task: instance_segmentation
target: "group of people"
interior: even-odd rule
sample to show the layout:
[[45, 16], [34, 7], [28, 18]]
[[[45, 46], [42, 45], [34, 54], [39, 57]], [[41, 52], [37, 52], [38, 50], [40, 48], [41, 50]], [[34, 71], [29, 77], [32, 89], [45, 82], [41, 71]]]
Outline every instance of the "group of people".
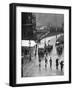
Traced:
[[[43, 56], [45, 55], [45, 59], [44, 60], [45, 60], [45, 68], [47, 68], [48, 63], [49, 63], [51, 71], [52, 70], [52, 63], [53, 61], [51, 56], [49, 60], [47, 59], [48, 53], [47, 51], [44, 51], [44, 55]], [[61, 61], [59, 60], [59, 58], [56, 58], [55, 62], [56, 70], [58, 70], [60, 65], [60, 70], [63, 71], [63, 67], [64, 67], [64, 61], [63, 60]], [[41, 61], [43, 60], [41, 58], [42, 57], [42, 54], [40, 58], [40, 55], [39, 55], [39, 67], [41, 67]], [[46, 48], [47, 47], [46, 42], [44, 42], [44, 48]], [[49, 45], [50, 42], [50, 40], [48, 40], [48, 45]], [[37, 50], [37, 44], [36, 44], [36, 50]], [[35, 53], [35, 57], [37, 53]], [[37, 52], [37, 51], [34, 51]], [[49, 61], [49, 62], [48, 62]]]
[[[60, 66], [61, 71], [63, 71], [64, 61], [60, 61], [60, 63], [58, 57], [55, 62], [56, 68], [57, 71], [59, 68], [59, 64]], [[51, 56], [49, 60], [50, 68], [52, 71], [52, 58]], [[48, 60], [45, 56], [45, 68], [47, 68], [48, 62]], [[39, 58], [39, 67], [41, 67], [41, 58]]]

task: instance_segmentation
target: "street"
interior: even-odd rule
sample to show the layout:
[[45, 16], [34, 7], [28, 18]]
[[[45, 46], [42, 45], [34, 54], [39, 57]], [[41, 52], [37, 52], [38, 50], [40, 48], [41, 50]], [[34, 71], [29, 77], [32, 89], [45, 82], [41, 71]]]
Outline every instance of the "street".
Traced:
[[[41, 64], [39, 66], [38, 53], [37, 51], [37, 55], [36, 56], [32, 56], [32, 61], [28, 63], [24, 64], [26, 65], [23, 65], [22, 71], [23, 69], [23, 77], [29, 77], [42, 76], [53, 76], [60, 75], [64, 75], [64, 71], [65, 70], [61, 71], [60, 64], [59, 64], [58, 69], [57, 71], [56, 68], [56, 59], [59, 58], [59, 63], [60, 63], [61, 60], [65, 61], [64, 60], [64, 50], [61, 56], [60, 57], [57, 55], [55, 43], [56, 41], [56, 36], [53, 36], [46, 38], [42, 40], [41, 39], [41, 44], [39, 44], [37, 49], [38, 50], [38, 48], [43, 47], [44, 43], [44, 41], [48, 42], [46, 41], [50, 40], [49, 44], [52, 45], [53, 45], [53, 49], [51, 53], [49, 54], [48, 52], [47, 59], [48, 62], [45, 66], [45, 58], [44, 57], [40, 59], [43, 59], [41, 60]], [[50, 64], [49, 60], [51, 56], [52, 60], [52, 68], [50, 68]]]

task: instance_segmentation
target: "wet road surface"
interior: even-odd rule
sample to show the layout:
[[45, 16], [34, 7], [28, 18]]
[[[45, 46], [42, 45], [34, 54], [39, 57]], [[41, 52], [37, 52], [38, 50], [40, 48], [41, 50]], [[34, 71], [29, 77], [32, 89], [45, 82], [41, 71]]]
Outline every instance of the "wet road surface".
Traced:
[[[29, 77], [42, 76], [51, 76], [64, 75], [64, 71], [65, 70], [61, 71], [60, 64], [58, 70], [56, 70], [56, 58], [58, 57], [59, 59], [59, 63], [61, 60], [64, 60], [64, 54], [63, 56], [64, 52], [62, 53], [61, 57], [59, 57], [58, 56], [56, 50], [55, 44], [56, 40], [56, 39], [55, 35], [54, 37], [50, 38], [50, 44], [53, 45], [53, 49], [51, 53], [47, 55], [47, 58], [48, 62], [46, 66], [45, 65], [45, 60], [43, 57], [40, 65], [39, 67], [38, 55], [37, 53], [36, 57], [34, 57], [36, 56], [32, 57], [32, 61], [24, 65], [23, 66], [23, 77]], [[51, 55], [52, 59], [52, 68], [50, 68], [50, 65], [49, 60]], [[42, 43], [42, 45], [43, 45], [43, 44]]]

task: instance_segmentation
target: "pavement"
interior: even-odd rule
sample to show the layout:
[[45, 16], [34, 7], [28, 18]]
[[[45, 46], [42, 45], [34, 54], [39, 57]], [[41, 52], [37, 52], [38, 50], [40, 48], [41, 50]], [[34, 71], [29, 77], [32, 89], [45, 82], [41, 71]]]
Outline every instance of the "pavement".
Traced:
[[[38, 77], [43, 76], [53, 76], [64, 75], [64, 71], [65, 70], [61, 71], [60, 66], [60, 64], [58, 70], [56, 70], [56, 62], [55, 64], [56, 58], [60, 58], [59, 59], [59, 63], [61, 60], [64, 60], [64, 50], [61, 56], [59, 57], [58, 56], [56, 50], [55, 44], [56, 40], [56, 36], [51, 36], [53, 37], [49, 37], [45, 39], [46, 40], [46, 41], [50, 40], [50, 44], [53, 45], [53, 49], [51, 53], [47, 55], [47, 58], [48, 62], [46, 66], [45, 65], [45, 59], [44, 58], [40, 58], [42, 59], [40, 66], [39, 67], [38, 54], [37, 55], [32, 57], [32, 61], [31, 61], [28, 63], [24, 65], [23, 66], [23, 77], [31, 77], [40, 76]], [[50, 65], [49, 60], [51, 56], [52, 58], [52, 68], [50, 68]], [[42, 45], [43, 48], [43, 44], [42, 44], [38, 46], [41, 46]], [[42, 40], [43, 41], [45, 40], [44, 39]], [[38, 51], [38, 48], [37, 49]]]

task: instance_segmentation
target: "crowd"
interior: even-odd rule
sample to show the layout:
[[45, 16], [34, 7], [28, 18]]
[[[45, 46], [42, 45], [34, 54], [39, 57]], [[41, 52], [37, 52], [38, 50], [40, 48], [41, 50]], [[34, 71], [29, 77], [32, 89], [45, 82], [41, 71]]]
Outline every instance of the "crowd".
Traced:
[[[62, 61], [59, 61], [59, 58], [56, 58], [55, 62], [56, 70], [58, 70], [59, 69], [59, 65], [60, 65], [60, 70], [63, 71], [63, 67], [64, 67], [64, 61], [63, 60]], [[46, 56], [44, 60], [45, 60], [45, 68], [47, 68], [48, 62], [50, 66], [50, 68], [52, 70], [52, 63], [53, 63], [52, 57], [51, 56], [49, 60], [47, 58]], [[41, 58], [39, 58], [39, 69], [41, 67], [41, 61], [43, 60]], [[48, 61], [49, 61], [49, 62]]]

